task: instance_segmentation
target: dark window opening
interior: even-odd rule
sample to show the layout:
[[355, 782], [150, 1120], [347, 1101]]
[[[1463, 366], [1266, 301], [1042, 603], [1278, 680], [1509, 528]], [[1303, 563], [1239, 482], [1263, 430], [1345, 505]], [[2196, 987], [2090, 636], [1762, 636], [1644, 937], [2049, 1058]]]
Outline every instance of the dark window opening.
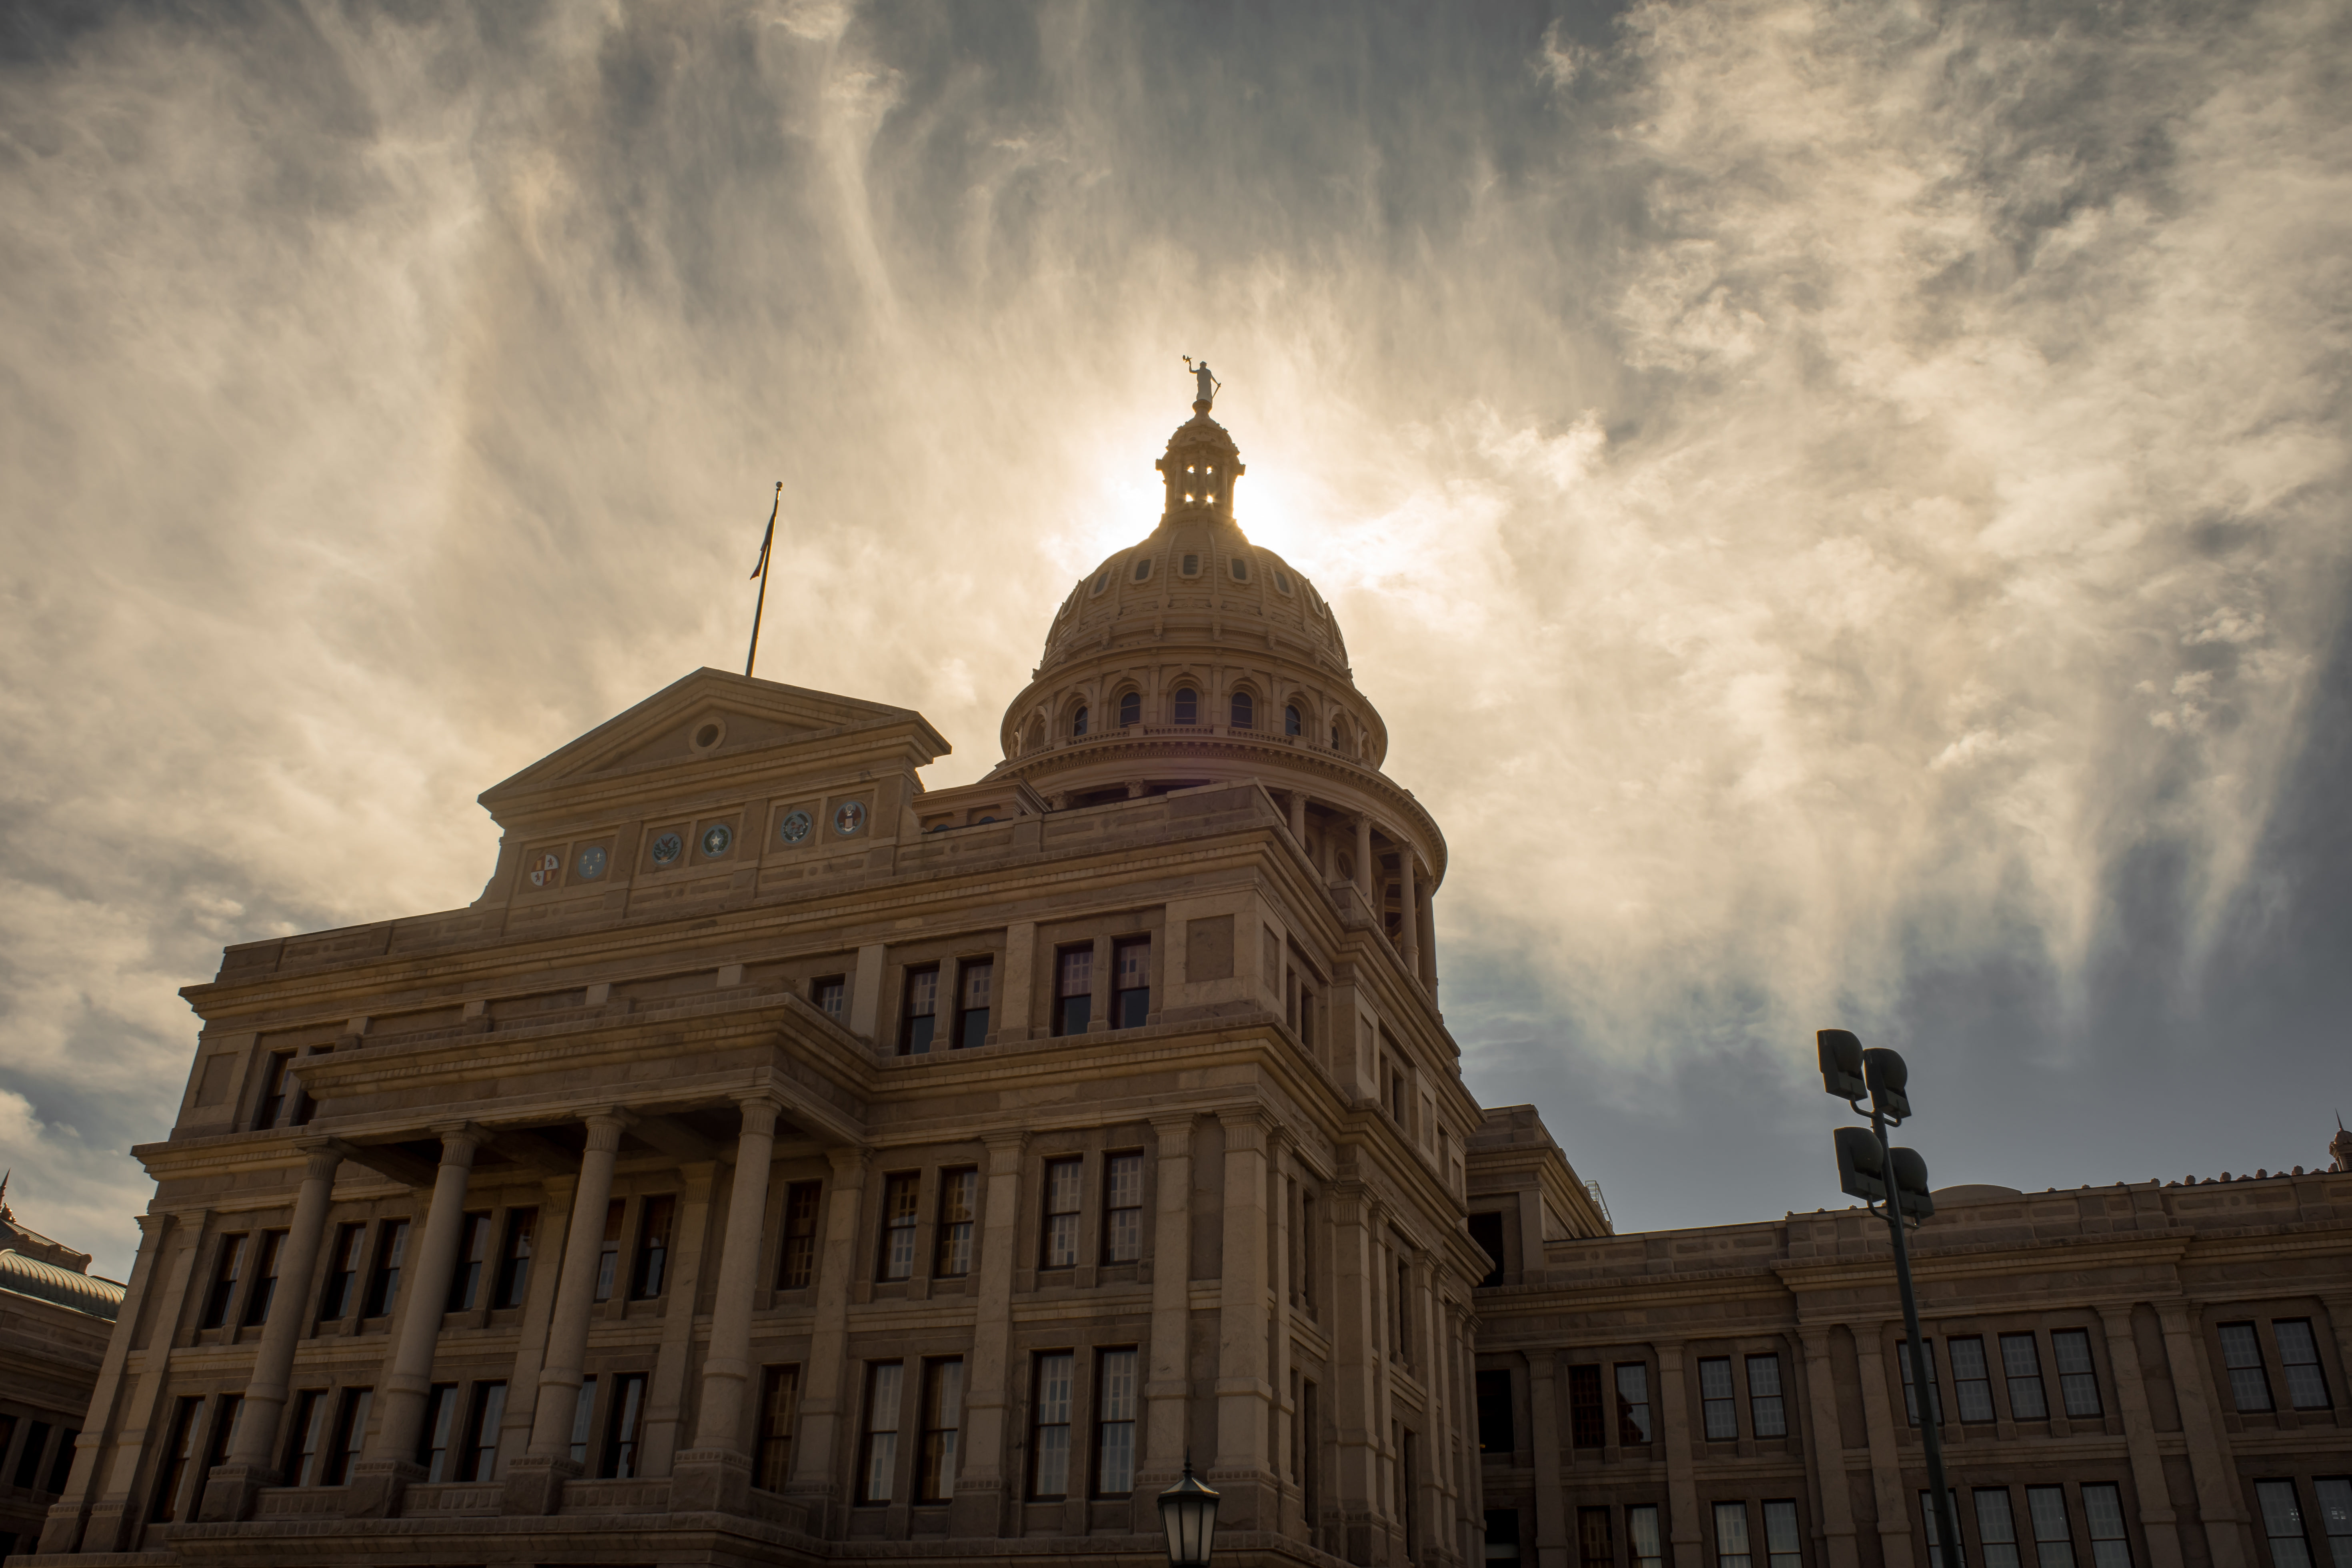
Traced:
[[1150, 971], [1151, 944], [1149, 938], [1122, 940], [1114, 945], [1114, 991], [1112, 1011], [1112, 1027], [1131, 1028], [1144, 1026], [1150, 1009]]
[[780, 1255], [778, 1289], [803, 1289], [813, 1284], [816, 1258], [816, 1234], [821, 1182], [802, 1182], [790, 1184], [785, 1194], [783, 1237]]
[[1057, 982], [1052, 1033], [1057, 1037], [1086, 1033], [1091, 1021], [1093, 947], [1089, 945], [1064, 950], [1057, 954], [1056, 966]]
[[511, 1309], [522, 1306], [529, 1288], [532, 1245], [537, 1214], [536, 1208], [520, 1208], [508, 1213], [492, 1306], [498, 1309]]
[[1571, 1424], [1571, 1447], [1580, 1449], [1596, 1449], [1604, 1447], [1605, 1432], [1601, 1369], [1598, 1364], [1577, 1364], [1568, 1368]]
[[380, 1221], [374, 1262], [362, 1316], [370, 1318], [388, 1316], [395, 1304], [411, 1222], [404, 1218]]
[[1180, 725], [1192, 725], [1198, 723], [1198, 693], [1189, 686], [1177, 689], [1173, 700], [1173, 723]]
[[611, 1383], [610, 1415], [599, 1474], [605, 1479], [633, 1479], [639, 1473], [646, 1374], [640, 1372], [617, 1375]]
[[968, 961], [961, 967], [959, 1001], [954, 1044], [956, 1048], [977, 1048], [984, 1044], [990, 1028], [993, 970], [992, 960]]
[[936, 964], [909, 970], [906, 973], [904, 1011], [901, 1026], [899, 1049], [901, 1055], [928, 1054], [931, 1048], [937, 1019], [940, 969]]
[[1129, 690], [1119, 697], [1118, 710], [1118, 721], [1122, 727], [1139, 724], [1141, 720], [1141, 703], [1139, 692]]
[[1479, 1370], [1475, 1375], [1475, 1401], [1479, 1449], [1482, 1454], [1509, 1457], [1515, 1450], [1515, 1431], [1512, 1380], [1508, 1370]]
[[1506, 1249], [1504, 1215], [1496, 1212], [1470, 1214], [1467, 1221], [1470, 1237], [1491, 1259], [1491, 1268], [1477, 1283], [1479, 1288], [1499, 1287], [1504, 1281], [1505, 1270], [1504, 1258]]
[[631, 1293], [633, 1300], [651, 1300], [661, 1296], [667, 1283], [667, 1264], [671, 1246], [677, 1200], [671, 1195], [656, 1195], [645, 1200], [641, 1215], [638, 1244]]

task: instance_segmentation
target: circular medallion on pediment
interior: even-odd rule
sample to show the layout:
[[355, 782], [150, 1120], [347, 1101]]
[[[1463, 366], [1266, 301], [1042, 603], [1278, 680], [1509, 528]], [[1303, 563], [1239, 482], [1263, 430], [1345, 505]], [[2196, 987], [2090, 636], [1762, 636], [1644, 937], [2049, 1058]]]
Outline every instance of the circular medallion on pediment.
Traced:
[[656, 868], [667, 868], [677, 863], [683, 853], [683, 841], [681, 836], [674, 832], [667, 832], [657, 836], [651, 847], [651, 858]]
[[699, 841], [701, 853], [708, 858], [722, 858], [730, 847], [732, 836], [730, 827], [722, 824], [710, 826], [703, 834]]
[[551, 887], [560, 879], [562, 861], [560, 855], [551, 851], [541, 856], [529, 873], [530, 880], [534, 887]]
[[575, 863], [575, 873], [583, 880], [595, 880], [604, 874], [608, 859], [607, 852], [601, 845], [583, 849]]
[[861, 830], [866, 821], [866, 810], [860, 802], [851, 801], [844, 804], [837, 809], [834, 820], [836, 832], [843, 837], [854, 836]]
[[806, 811], [795, 809], [785, 816], [779, 824], [779, 838], [786, 844], [797, 844], [805, 840], [813, 828], [813, 820]]

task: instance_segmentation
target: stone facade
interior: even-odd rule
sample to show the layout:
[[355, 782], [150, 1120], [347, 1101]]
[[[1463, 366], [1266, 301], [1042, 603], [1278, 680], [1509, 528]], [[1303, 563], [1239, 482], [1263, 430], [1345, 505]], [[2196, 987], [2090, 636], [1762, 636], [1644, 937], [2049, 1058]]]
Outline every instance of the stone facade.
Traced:
[[89, 1397], [103, 1362], [123, 1290], [121, 1283], [89, 1275], [89, 1256], [32, 1231], [17, 1221], [0, 1180], [0, 1557], [37, 1540], [48, 1506], [62, 1490]]

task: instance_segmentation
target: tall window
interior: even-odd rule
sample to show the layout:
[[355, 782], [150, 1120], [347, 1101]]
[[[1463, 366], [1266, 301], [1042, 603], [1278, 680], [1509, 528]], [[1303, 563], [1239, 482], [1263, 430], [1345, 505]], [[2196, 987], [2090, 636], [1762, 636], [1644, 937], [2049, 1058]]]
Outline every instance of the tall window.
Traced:
[[1109, 1264], [1139, 1261], [1142, 1230], [1142, 1190], [1143, 1155], [1138, 1151], [1108, 1154], [1104, 1165], [1104, 1231], [1102, 1260]]
[[782, 1243], [780, 1251], [778, 1289], [803, 1289], [813, 1284], [816, 1258], [816, 1236], [821, 1182], [802, 1182], [791, 1184], [785, 1194]]
[[1118, 723], [1123, 727], [1139, 724], [1141, 717], [1141, 704], [1139, 691], [1129, 690], [1118, 698]]
[[958, 1048], [976, 1048], [985, 1044], [990, 1026], [993, 970], [992, 959], [968, 961], [961, 967], [960, 977], [960, 994], [953, 1045]]
[[937, 964], [908, 970], [905, 979], [905, 1005], [901, 1026], [899, 1050], [900, 1055], [929, 1054], [935, 1033], [940, 973]]
[[387, 1316], [394, 1307], [411, 1223], [405, 1218], [380, 1221], [373, 1268], [369, 1284], [363, 1316], [371, 1318]]
[[2326, 1409], [2331, 1403], [2309, 1320], [2277, 1320], [2272, 1324], [2293, 1409]]
[[1627, 1531], [1633, 1568], [1660, 1568], [1663, 1561], [1659, 1523], [1659, 1508], [1655, 1505], [1639, 1505], [1626, 1508]]
[[[150, 1520], [158, 1522], [172, 1521], [179, 1516], [182, 1494], [194, 1465], [195, 1445], [199, 1439], [199, 1422], [204, 1404], [203, 1396], [184, 1396], [179, 1399], [172, 1422], [170, 1441], [150, 1510]], [[36, 1424], [42, 1426], [41, 1436], [46, 1441], [46, 1424]], [[37, 1452], [32, 1457], [37, 1464]]]
[[40, 1459], [49, 1439], [51, 1426], [47, 1422], [36, 1420], [29, 1424], [14, 1478], [14, 1484], [20, 1488], [30, 1489], [37, 1478]]
[[1982, 1339], [1979, 1336], [1953, 1337], [1947, 1342], [1959, 1420], [1964, 1423], [1987, 1423], [1996, 1419]]
[[942, 1172], [933, 1273], [938, 1278], [959, 1278], [968, 1275], [971, 1269], [977, 1188], [977, 1171], [968, 1169]]
[[373, 1391], [371, 1387], [343, 1389], [320, 1473], [320, 1484], [331, 1487], [344, 1485], [348, 1479], [351, 1464], [361, 1453], [372, 1405]]
[[2063, 1407], [2068, 1418], [2098, 1417], [2103, 1412], [2088, 1333], [2081, 1330], [2057, 1330], [2051, 1336], [2060, 1378]]
[[1599, 1448], [1604, 1446], [1605, 1433], [1601, 1370], [1598, 1364], [1576, 1364], [1568, 1368], [1571, 1426], [1571, 1447], [1578, 1449]]
[[1588, 1506], [1578, 1510], [1578, 1550], [1579, 1568], [1615, 1568], [1610, 1508]]
[[1751, 1568], [1752, 1559], [1748, 1537], [1748, 1521], [1744, 1502], [1717, 1502], [1713, 1507], [1717, 1568]]
[[2352, 1478], [2320, 1478], [2314, 1482], [2318, 1509], [2327, 1538], [2334, 1568], [2352, 1568]]
[[625, 1200], [614, 1199], [608, 1203], [600, 1245], [600, 1250], [593, 1300], [599, 1302], [608, 1300], [618, 1282], [618, 1268], [622, 1246]]
[[2294, 1483], [2290, 1479], [2257, 1480], [2256, 1492], [2273, 1568], [2313, 1568], [2308, 1539]]
[[1070, 1351], [1042, 1353], [1035, 1357], [1030, 1492], [1033, 1498], [1048, 1501], [1066, 1497], [1068, 1488], [1069, 1444], [1073, 1396], [1074, 1356]]
[[642, 1461], [640, 1454], [646, 1376], [643, 1372], [619, 1374], [611, 1380], [605, 1440], [600, 1475], [606, 1479], [630, 1479], [638, 1476]]
[[1244, 690], [1233, 693], [1230, 704], [1230, 724], [1232, 728], [1246, 729], [1254, 726], [1254, 701], [1252, 696]]
[[256, 1131], [277, 1127], [284, 1111], [289, 1089], [291, 1084], [288, 1074], [296, 1055], [292, 1050], [271, 1051], [265, 1064], [261, 1096], [257, 1103], [253, 1127]]
[[644, 1200], [639, 1238], [631, 1291], [634, 1300], [652, 1300], [661, 1295], [667, 1284], [667, 1264], [671, 1245], [677, 1202], [673, 1195], [655, 1195]]
[[1394, 1268], [1392, 1352], [1398, 1359], [1410, 1362], [1410, 1340], [1411, 1320], [1409, 1309], [1412, 1283], [1409, 1263], [1400, 1258]]
[[919, 1217], [919, 1175], [916, 1172], [889, 1174], [885, 1179], [879, 1276], [885, 1280], [901, 1280], [912, 1278]]
[[1767, 1500], [1762, 1506], [1769, 1568], [1801, 1568], [1802, 1560], [1799, 1531], [1797, 1503], [1792, 1500]]
[[1087, 708], [1082, 705], [1076, 709], [1072, 716], [1070, 732], [1073, 737], [1083, 737], [1087, 733], [1089, 715]]
[[[1947, 1568], [1949, 1561], [1944, 1553], [1940, 1541], [1940, 1526], [1933, 1505], [1932, 1492], [1924, 1490], [1918, 1493], [1927, 1548], [1928, 1568]], [[1958, 1521], [1957, 1491], [1955, 1488], [1952, 1494], [1954, 1521]]]
[[[2084, 1483], [2080, 1489], [2095, 1568], [2132, 1568], [2132, 1560], [2118, 1487], [2112, 1483]], [[2346, 1552], [2339, 1547], [2336, 1560], [2341, 1563]]]
[[1302, 720], [1300, 712], [1296, 705], [1286, 705], [1284, 713], [1285, 735], [1297, 738], [1302, 731]]
[[757, 1486], [767, 1491], [782, 1491], [790, 1478], [792, 1437], [795, 1410], [799, 1369], [797, 1365], [770, 1366], [763, 1370], [757, 1452]]
[[2063, 1485], [2027, 1487], [2028, 1513], [2033, 1529], [2039, 1568], [2074, 1568], [2074, 1555]]
[[2049, 1413], [2039, 1363], [2037, 1340], [2032, 1332], [2000, 1334], [2000, 1344], [2012, 1420], [2045, 1420]]
[[1197, 692], [1190, 686], [1178, 688], [1173, 696], [1172, 706], [1172, 721], [1178, 725], [1193, 725], [1199, 721]]
[[463, 1442], [461, 1480], [481, 1482], [498, 1479], [498, 1453], [507, 1385], [503, 1381], [477, 1383], [474, 1386]]
[[1509, 1372], [1502, 1368], [1476, 1371], [1475, 1387], [1479, 1452], [1508, 1458], [1515, 1451], [1515, 1429], [1512, 1382]]
[[867, 1368], [866, 1411], [858, 1467], [856, 1500], [862, 1503], [889, 1502], [893, 1495], [904, 1364], [894, 1362], [871, 1363]]
[[226, 1323], [236, 1287], [246, 1262], [251, 1237], [246, 1233], [221, 1237], [214, 1277], [206, 1294], [199, 1327], [208, 1330], [220, 1328]]
[[1062, 950], [1056, 956], [1056, 995], [1053, 1032], [1056, 1037], [1085, 1033], [1090, 1022], [1093, 950], [1091, 945]]
[[[1971, 1494], [1977, 1519], [1983, 1568], [2021, 1568], [2018, 1549], [2010, 1491], [2005, 1488], [1979, 1488]], [[1951, 1341], [1955, 1352], [1961, 1341]]]
[[2236, 1410], [2242, 1412], [2268, 1412], [2274, 1408], [2253, 1323], [2250, 1322], [2221, 1324], [2218, 1331]]
[[569, 1447], [569, 1457], [572, 1462], [585, 1467], [589, 1459], [591, 1440], [593, 1434], [598, 1379], [593, 1374], [583, 1378], [576, 1399]]
[[491, 1302], [495, 1309], [520, 1308], [524, 1302], [529, 1286], [531, 1254], [537, 1212], [535, 1208], [520, 1208], [508, 1211], [497, 1279]]
[[1122, 1497], [1133, 1492], [1136, 1449], [1135, 1435], [1138, 1404], [1137, 1350], [1127, 1348], [1102, 1352], [1097, 1369], [1097, 1413], [1094, 1491], [1100, 1497]]
[[425, 1479], [432, 1484], [450, 1479], [449, 1454], [455, 1431], [459, 1386], [455, 1384], [435, 1384], [429, 1389], [425, 1419], [415, 1460], [426, 1469]]
[[356, 1223], [339, 1226], [330, 1251], [328, 1276], [322, 1292], [320, 1314], [320, 1321], [338, 1321], [348, 1316], [353, 1305], [366, 1226]]
[[463, 1215], [456, 1265], [453, 1273], [445, 1310], [458, 1311], [472, 1310], [479, 1299], [483, 1276], [490, 1259], [488, 1253], [492, 1218], [488, 1213], [470, 1213]]
[[1484, 1512], [1484, 1561], [1490, 1564], [1517, 1563], [1522, 1560], [1517, 1510], [1489, 1509]]
[[1738, 1436], [1730, 1362], [1728, 1358], [1703, 1358], [1697, 1363], [1702, 1400], [1705, 1436], [1707, 1441], [1734, 1441]]
[[[78, 1427], [67, 1427], [60, 1435], [57, 1450], [44, 1489], [52, 1494], [62, 1494], [66, 1489], [74, 1461], [76, 1446], [80, 1431]], [[233, 1441], [236, 1424], [233, 1414], [231, 1420], [219, 1429], [222, 1435], [218, 1443], [219, 1456], [215, 1463], [226, 1463], [228, 1447]], [[235, 1414], [241, 1414], [242, 1395], [227, 1395], [226, 1400]]]
[[921, 1441], [916, 1500], [922, 1502], [945, 1502], [952, 1497], [955, 1485], [964, 1365], [960, 1357], [925, 1362], [921, 1412]]
[[1074, 1267], [1078, 1261], [1079, 1226], [1083, 1161], [1077, 1157], [1046, 1161], [1045, 1167], [1045, 1202], [1040, 1267], [1050, 1268]]
[[320, 1469], [331, 1406], [326, 1389], [301, 1390], [295, 1403], [295, 1417], [289, 1440], [289, 1453], [285, 1471], [292, 1486], [306, 1487], [320, 1483]]
[[1759, 1438], [1785, 1436], [1787, 1432], [1786, 1414], [1778, 1354], [1748, 1354], [1746, 1364], [1752, 1436]]
[[1112, 1026], [1118, 1028], [1142, 1027], [1147, 1021], [1150, 1006], [1150, 942], [1149, 937], [1127, 939], [1114, 944], [1114, 992], [1112, 1006]]
[[[1913, 1359], [1908, 1340], [1896, 1342], [1895, 1355], [1901, 1370], [1906, 1415], [1910, 1424], [1916, 1426], [1919, 1423], [1918, 1401], [1914, 1383]], [[1940, 1426], [1944, 1422], [1934, 1358], [1934, 1342], [1932, 1338], [1922, 1338], [1922, 1351], [1927, 1364], [1929, 1403], [1934, 1421]]]
[[1651, 1411], [1647, 1393], [1646, 1363], [1618, 1363], [1614, 1370], [1618, 1405], [1619, 1441], [1622, 1446], [1645, 1445], [1651, 1441]]
[[846, 989], [845, 977], [832, 976], [816, 979], [812, 983], [811, 1002], [818, 1010], [837, 1020], [844, 1016]]
[[280, 1261], [288, 1231], [272, 1230], [262, 1233], [259, 1245], [255, 1283], [248, 1295], [242, 1321], [247, 1327], [266, 1323], [273, 1303], [279, 1273]]

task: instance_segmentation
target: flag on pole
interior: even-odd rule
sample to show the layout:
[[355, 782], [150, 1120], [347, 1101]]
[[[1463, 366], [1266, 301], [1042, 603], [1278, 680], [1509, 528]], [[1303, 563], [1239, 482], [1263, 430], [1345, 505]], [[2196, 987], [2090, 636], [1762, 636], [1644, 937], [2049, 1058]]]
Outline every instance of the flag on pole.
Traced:
[[758, 580], [761, 584], [755, 605], [755, 617], [748, 650], [745, 675], [752, 676], [761, 618], [764, 608], [765, 578], [770, 564], [773, 533], [781, 499], [782, 481], [777, 481], [772, 508], [758, 560], [751, 578]]

